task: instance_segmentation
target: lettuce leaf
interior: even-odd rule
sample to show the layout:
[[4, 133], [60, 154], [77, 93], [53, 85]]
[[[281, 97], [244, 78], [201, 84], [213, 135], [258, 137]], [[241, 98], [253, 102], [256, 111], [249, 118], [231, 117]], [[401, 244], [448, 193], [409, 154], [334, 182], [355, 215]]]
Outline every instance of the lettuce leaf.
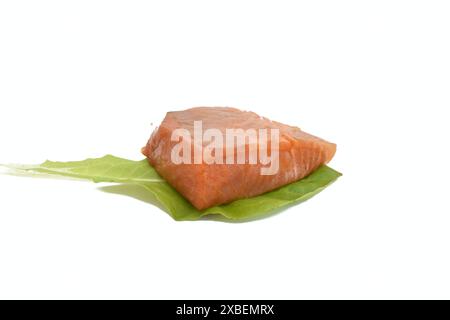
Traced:
[[232, 221], [244, 221], [262, 218], [266, 216], [308, 199], [322, 190], [338, 178], [341, 174], [327, 166], [322, 166], [307, 177], [301, 180], [282, 187], [276, 190], [252, 198], [237, 200], [229, 204], [212, 207], [202, 211], [196, 209], [163, 179], [159, 175], [149, 164], [147, 160], [136, 161], [120, 158], [111, 155], [107, 155], [101, 158], [92, 158], [81, 161], [63, 162], [46, 161], [38, 165], [7, 165], [7, 167], [15, 171], [58, 175], [91, 180], [95, 182], [109, 182], [138, 185], [144, 188], [149, 194], [151, 202], [170, 214], [176, 220], [197, 220], [208, 215], [214, 219]]

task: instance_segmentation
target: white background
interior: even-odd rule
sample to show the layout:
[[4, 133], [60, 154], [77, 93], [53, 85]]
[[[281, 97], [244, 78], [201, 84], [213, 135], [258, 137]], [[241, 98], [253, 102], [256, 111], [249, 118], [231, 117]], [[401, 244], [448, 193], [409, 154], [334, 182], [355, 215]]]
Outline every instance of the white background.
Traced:
[[450, 92], [450, 5], [448, 1], [205, 1], [1, 1], [0, 11], [0, 163], [39, 163], [45, 160], [77, 160], [109, 154], [141, 160], [140, 149], [167, 111], [203, 105], [239, 107], [293, 125], [338, 144], [338, 152], [330, 165], [344, 174], [336, 183], [312, 199], [266, 220], [235, 224], [206, 221], [176, 222], [151, 204], [97, 190], [100, 186], [89, 182], [18, 177], [0, 174], [0, 298], [255, 298], [450, 298], [449, 122]]

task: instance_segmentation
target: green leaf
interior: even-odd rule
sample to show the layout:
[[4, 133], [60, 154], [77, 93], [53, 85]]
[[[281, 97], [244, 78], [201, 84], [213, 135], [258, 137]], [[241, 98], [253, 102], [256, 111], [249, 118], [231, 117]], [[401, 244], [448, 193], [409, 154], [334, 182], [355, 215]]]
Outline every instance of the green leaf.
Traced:
[[87, 159], [82, 161], [64, 162], [47, 161], [39, 165], [7, 165], [12, 169], [18, 171], [59, 175], [92, 180], [96, 182], [112, 182], [126, 184], [136, 184], [142, 186], [148, 192], [152, 202], [168, 213], [176, 220], [197, 220], [205, 216], [211, 216], [220, 220], [226, 220], [243, 221], [261, 218], [308, 199], [322, 190], [338, 178], [341, 174], [327, 166], [322, 166], [307, 177], [303, 179], [262, 195], [246, 199], [237, 200], [229, 204], [213, 207], [200, 211], [196, 209], [164, 180], [157, 173], [149, 164], [146, 159], [139, 161], [128, 160], [108, 155], [101, 158]]
[[139, 183], [156, 182], [165, 182], [148, 163], [145, 159], [140, 161], [129, 160], [109, 155], [99, 158], [90, 158], [82, 161], [60, 162], [47, 161], [38, 165], [3, 165], [13, 170], [26, 171], [40, 173], [52, 174], [77, 178], [93, 180], [95, 182]]

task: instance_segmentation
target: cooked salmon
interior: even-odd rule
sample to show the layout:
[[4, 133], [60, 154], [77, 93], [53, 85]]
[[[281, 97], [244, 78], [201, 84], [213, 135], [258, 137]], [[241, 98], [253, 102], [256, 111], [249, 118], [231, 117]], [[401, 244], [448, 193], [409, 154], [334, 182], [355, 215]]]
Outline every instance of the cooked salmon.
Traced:
[[[329, 162], [335, 154], [336, 145], [302, 131], [298, 128], [266, 119], [254, 113], [227, 107], [198, 107], [182, 111], [168, 112], [164, 120], [151, 136], [147, 144], [142, 150], [149, 162], [162, 177], [199, 210], [262, 194], [303, 178], [322, 165]], [[227, 144], [227, 138], [214, 146], [222, 146], [211, 151], [211, 142], [218, 139], [220, 132], [226, 137], [230, 130], [241, 129], [245, 131], [256, 130], [260, 139], [256, 141], [248, 136], [244, 139], [236, 139], [234, 144]], [[262, 146], [267, 147], [267, 157], [277, 154], [277, 165], [272, 166], [272, 172], [268, 172], [269, 162], [263, 160]], [[195, 140], [199, 123], [204, 133], [209, 132], [215, 133], [214, 139]], [[174, 161], [174, 150], [181, 151], [182, 160]], [[182, 142], [190, 144], [189, 150], [180, 148]], [[256, 159], [250, 156], [251, 150], [258, 150]], [[249, 156], [239, 158], [243, 150]], [[181, 129], [183, 136], [173, 134]], [[269, 133], [278, 132], [278, 139]], [[276, 140], [277, 144], [272, 143]]]

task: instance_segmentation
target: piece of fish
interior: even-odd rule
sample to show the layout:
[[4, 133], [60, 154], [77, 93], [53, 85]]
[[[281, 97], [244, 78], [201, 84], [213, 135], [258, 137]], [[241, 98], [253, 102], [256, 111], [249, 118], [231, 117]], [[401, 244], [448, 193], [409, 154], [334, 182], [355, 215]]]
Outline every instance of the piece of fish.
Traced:
[[[297, 128], [263, 118], [254, 113], [227, 107], [198, 107], [182, 111], [168, 112], [161, 124], [153, 133], [142, 151], [157, 172], [195, 207], [200, 210], [213, 206], [228, 203], [238, 199], [256, 196], [301, 179], [332, 159], [336, 151], [336, 145], [304, 132]], [[257, 130], [259, 139], [263, 136], [258, 129], [267, 129], [266, 144], [250, 139], [244, 141], [234, 140], [234, 146], [226, 143], [226, 135], [227, 129]], [[212, 140], [203, 141], [195, 140], [200, 120], [203, 133], [210, 129], [217, 129], [211, 132], [224, 134], [223, 147], [212, 152], [202, 153]], [[270, 165], [277, 166], [272, 163], [261, 163], [261, 151], [267, 144], [267, 155], [275, 155], [278, 151], [278, 157], [270, 160], [278, 162], [278, 169], [268, 173]], [[190, 154], [179, 153], [188, 160], [180, 163], [180, 159], [174, 161], [174, 151], [179, 149], [182, 141], [191, 143]], [[183, 133], [189, 133], [190, 137], [174, 135], [175, 129], [184, 129]], [[243, 149], [246, 153], [245, 162], [236, 163]], [[274, 145], [275, 138], [269, 134], [279, 129], [278, 143]], [[255, 146], [258, 151], [256, 159], [250, 157], [248, 152], [255, 151]], [[217, 160], [211, 165], [211, 158]]]

